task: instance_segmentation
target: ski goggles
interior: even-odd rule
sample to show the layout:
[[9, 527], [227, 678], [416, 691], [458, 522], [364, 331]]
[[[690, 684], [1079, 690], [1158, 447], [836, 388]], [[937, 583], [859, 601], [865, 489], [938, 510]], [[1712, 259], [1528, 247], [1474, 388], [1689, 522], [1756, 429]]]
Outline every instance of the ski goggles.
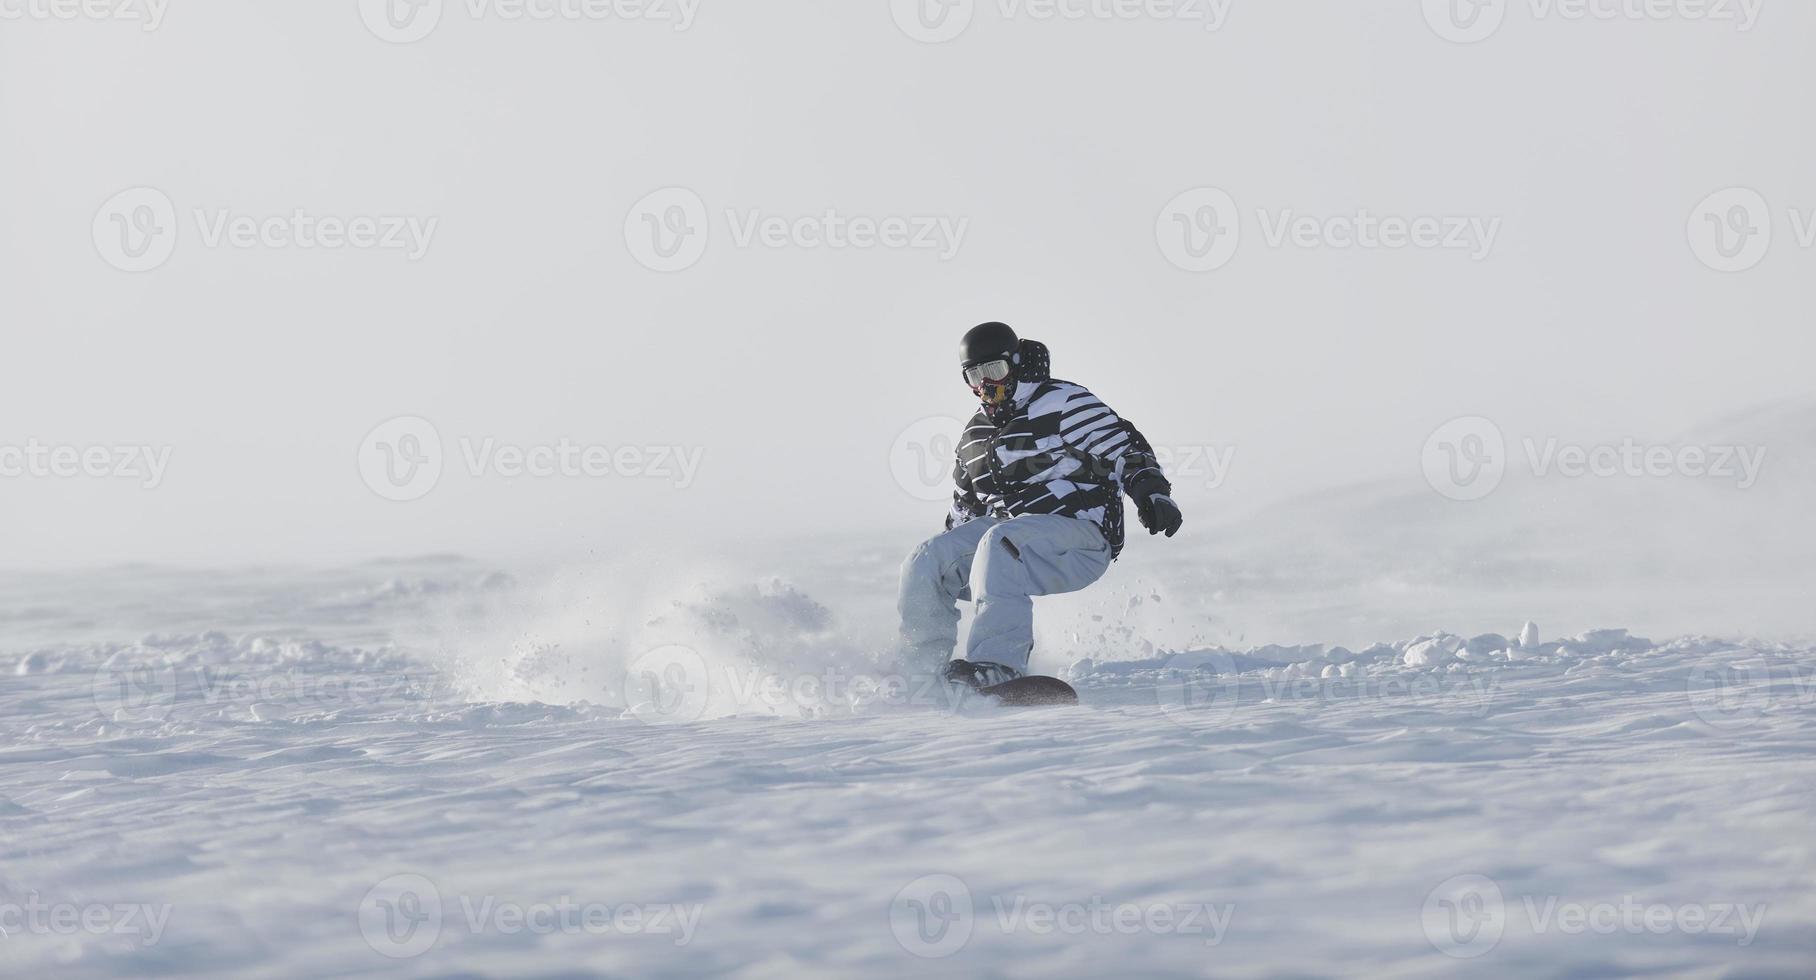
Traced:
[[964, 367], [964, 377], [968, 384], [974, 387], [990, 382], [1001, 382], [1009, 378], [1012, 371], [1010, 363], [1004, 359], [998, 359]]

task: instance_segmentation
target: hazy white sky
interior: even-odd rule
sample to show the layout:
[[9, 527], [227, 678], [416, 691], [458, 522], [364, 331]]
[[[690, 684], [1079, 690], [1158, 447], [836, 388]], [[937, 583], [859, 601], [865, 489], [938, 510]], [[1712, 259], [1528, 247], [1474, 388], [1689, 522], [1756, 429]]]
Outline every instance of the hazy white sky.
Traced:
[[[0, 0], [0, 340], [0, 446], [169, 450], [154, 488], [137, 476], [0, 475], [0, 563], [15, 566], [130, 560], [314, 560], [429, 551], [601, 550], [627, 538], [931, 523], [942, 508], [899, 487], [890, 460], [917, 419], [970, 411], [953, 362], [956, 337], [976, 321], [1001, 318], [1053, 346], [1056, 374], [1088, 384], [1164, 446], [1234, 448], [1223, 486], [1182, 485], [1188, 516], [1232, 512], [1300, 491], [1386, 475], [1418, 480], [1422, 444], [1447, 419], [1480, 414], [1513, 433], [1576, 441], [1668, 438], [1700, 421], [1771, 399], [1816, 397], [1810, 311], [1816, 183], [1810, 178], [1812, 5], [1766, 1], [1753, 23], [1627, 17], [1577, 20], [1530, 0], [1485, 8], [1496, 32], [1473, 45], [1444, 39], [1441, 2], [1200, 3], [1221, 22], [1141, 15], [1040, 18], [1040, 5], [993, 0], [948, 10], [952, 40], [924, 44], [907, 2], [688, 3], [666, 2], [637, 17], [510, 19], [510, 6], [454, 0], [393, 22], [375, 4], [184, 1], [139, 8], [159, 21], [61, 19], [48, 0]], [[468, 472], [487, 442], [503, 447], [678, 446], [697, 471], [539, 477]], [[369, 485], [373, 428], [399, 415], [428, 419], [442, 443], [440, 480], [420, 500], [387, 501]], [[1429, 218], [1455, 248], [1303, 247], [1291, 222], [1308, 215], [1341, 242], [1360, 211], [1404, 221]], [[1241, 244], [1221, 267], [1197, 272], [1183, 236], [1202, 210], [1167, 206], [1192, 188], [1218, 188], [1235, 204]], [[1730, 187], [1756, 191], [1774, 235], [1764, 255], [1724, 254], [1704, 233], [1756, 199], [1709, 196]], [[907, 228], [908, 247], [828, 247], [820, 220], [836, 220]], [[325, 221], [373, 233], [372, 247], [300, 247]], [[392, 22], [432, 32], [409, 44], [380, 38]], [[657, 255], [701, 222], [688, 252]]]

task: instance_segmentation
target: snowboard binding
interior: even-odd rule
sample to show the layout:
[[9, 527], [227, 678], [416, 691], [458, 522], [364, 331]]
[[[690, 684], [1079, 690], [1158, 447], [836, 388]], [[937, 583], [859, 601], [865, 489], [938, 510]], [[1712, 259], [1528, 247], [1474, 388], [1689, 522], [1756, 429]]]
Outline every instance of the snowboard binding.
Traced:
[[1079, 703], [1077, 692], [1063, 680], [1046, 676], [1024, 674], [1019, 670], [994, 662], [973, 662], [960, 659], [948, 662], [942, 675], [953, 691], [971, 691], [992, 699], [1005, 706], [1022, 707], [1075, 705]]
[[1022, 677], [1022, 672], [1006, 665], [983, 661], [975, 662], [958, 659], [948, 662], [944, 667], [942, 676], [948, 684], [964, 687], [979, 691]]

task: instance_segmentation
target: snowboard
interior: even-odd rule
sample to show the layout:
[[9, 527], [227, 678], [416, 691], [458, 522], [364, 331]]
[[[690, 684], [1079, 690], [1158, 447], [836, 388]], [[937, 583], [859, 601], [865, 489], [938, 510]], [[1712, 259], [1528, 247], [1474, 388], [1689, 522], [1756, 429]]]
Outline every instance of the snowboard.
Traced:
[[978, 689], [980, 694], [998, 699], [1003, 705], [1021, 707], [1075, 705], [1079, 703], [1078, 695], [1074, 688], [1063, 680], [1048, 676], [1030, 675], [1017, 678], [995, 685]]

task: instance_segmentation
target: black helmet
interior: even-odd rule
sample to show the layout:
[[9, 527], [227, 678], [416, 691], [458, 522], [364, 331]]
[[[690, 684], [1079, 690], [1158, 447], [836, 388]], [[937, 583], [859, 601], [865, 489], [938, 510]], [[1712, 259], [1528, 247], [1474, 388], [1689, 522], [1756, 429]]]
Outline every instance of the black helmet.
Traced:
[[1014, 330], [1006, 324], [994, 321], [981, 324], [968, 331], [963, 337], [960, 350], [961, 368], [970, 367], [977, 364], [1000, 359], [1014, 361], [1020, 342]]
[[962, 338], [960, 351], [961, 369], [966, 383], [985, 406], [985, 412], [994, 418], [1007, 411], [1018, 382], [1021, 342], [1011, 327], [999, 322], [988, 322], [973, 328]]

